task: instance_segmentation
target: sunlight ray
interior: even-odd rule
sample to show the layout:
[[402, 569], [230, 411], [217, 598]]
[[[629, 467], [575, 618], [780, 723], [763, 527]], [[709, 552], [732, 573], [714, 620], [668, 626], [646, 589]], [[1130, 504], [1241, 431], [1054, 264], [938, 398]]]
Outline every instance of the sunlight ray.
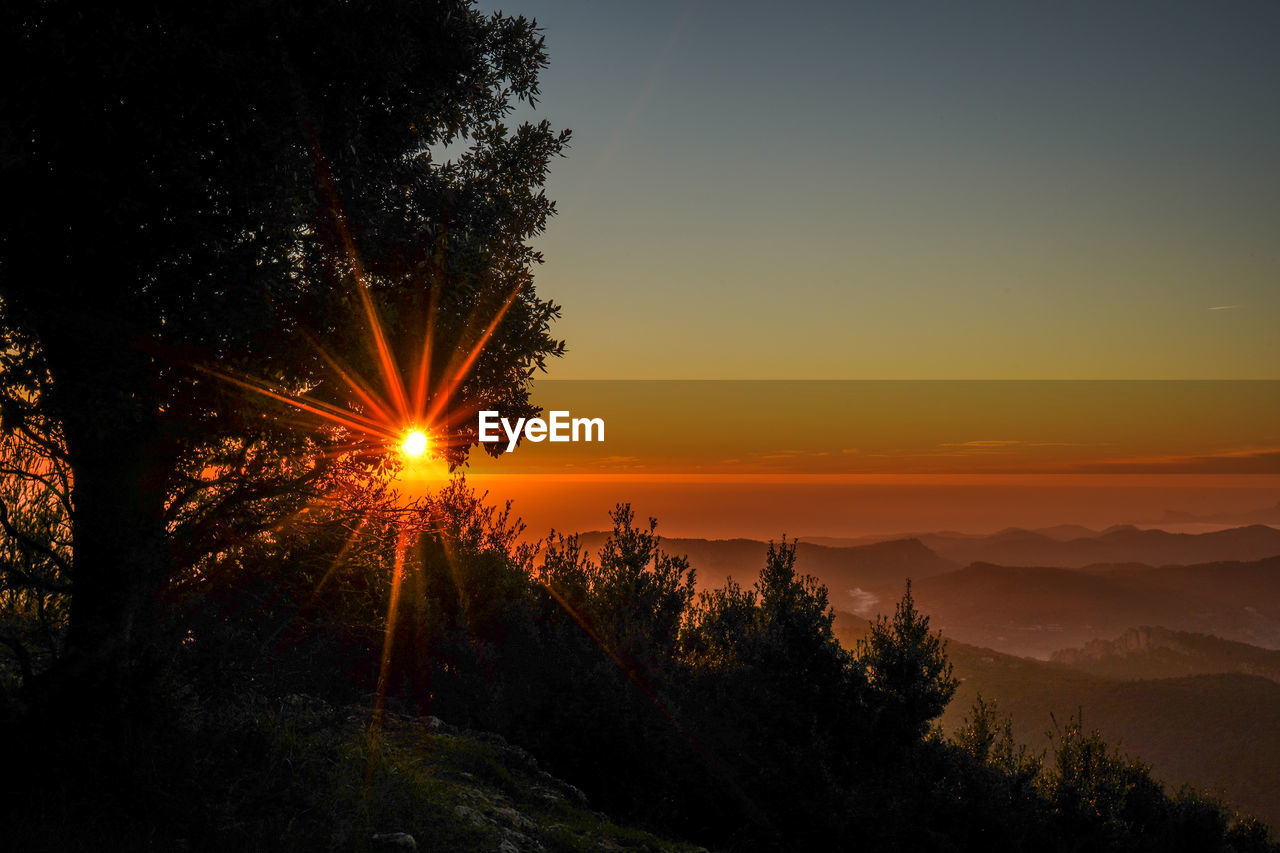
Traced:
[[257, 380], [246, 379], [205, 366], [196, 366], [200, 370], [252, 391], [259, 393], [284, 404], [315, 415], [351, 430], [384, 440], [395, 438], [393, 433], [368, 417], [302, 396], [298, 397], [291, 397], [273, 390]]
[[359, 376], [344, 366], [337, 357], [328, 352], [315, 338], [308, 333], [304, 333], [307, 339], [326, 362], [346, 384], [348, 388], [356, 394], [357, 398], [376, 414], [378, 418], [388, 422], [394, 419], [385, 401], [381, 400], [369, 386], [361, 380]]
[[380, 319], [368, 288], [363, 281], [357, 280], [357, 290], [361, 299], [377, 351], [379, 366], [398, 413], [403, 420], [408, 420], [410, 416], [409, 406], [398, 366], [388, 344]]
[[384, 712], [394, 646], [394, 637], [398, 621], [398, 611], [403, 578], [407, 543], [409, 531], [405, 525], [400, 525], [397, 533], [391, 587], [378, 675], [375, 690], [375, 697], [371, 727], [372, 732], [380, 729]]
[[425, 408], [429, 386], [434, 340], [434, 328], [438, 304], [439, 287], [437, 282], [430, 288], [423, 343], [414, 383], [413, 410], [416, 420], [425, 421]]
[[368, 324], [368, 332], [372, 335], [381, 372], [401, 419], [409, 419], [408, 404], [397, 364], [387, 342], [377, 310], [372, 299], [363, 264], [347, 225], [340, 198], [336, 190], [328, 160], [313, 133], [311, 137], [312, 150], [322, 191], [326, 197], [355, 282], [355, 289], [361, 301]]
[[428, 423], [433, 422], [445, 407], [455, 390], [463, 381], [497, 327], [521, 291], [523, 285], [518, 285], [505, 300], [461, 365], [452, 373], [442, 391], [438, 394], [435, 402], [426, 419]]
[[369, 521], [370, 512], [362, 513], [356, 526], [349, 534], [328, 568], [314, 589], [307, 604], [314, 605], [327, 582], [334, 574], [350, 552]]

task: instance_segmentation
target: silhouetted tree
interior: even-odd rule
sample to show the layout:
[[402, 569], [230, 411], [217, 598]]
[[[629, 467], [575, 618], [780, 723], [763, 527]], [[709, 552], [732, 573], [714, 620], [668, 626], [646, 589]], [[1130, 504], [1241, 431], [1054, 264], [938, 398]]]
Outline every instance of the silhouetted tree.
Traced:
[[49, 458], [20, 433], [0, 434], [0, 547], [0, 642], [12, 655], [0, 657], [0, 705], [9, 689], [20, 684], [29, 689], [59, 650], [66, 619], [70, 542], [67, 469]]
[[[122, 705], [157, 670], [176, 635], [165, 634], [163, 599], [174, 577], [260, 533], [334, 482], [360, 471], [343, 469], [341, 430], [296, 427], [288, 409], [249, 405], [243, 392], [199, 369], [259, 377], [288, 395], [303, 391], [342, 406], [346, 403], [311, 341], [318, 340], [352, 371], [373, 376], [377, 354], [362, 335], [360, 291], [370, 296], [395, 334], [387, 346], [405, 365], [417, 365], [428, 341], [428, 388], [465, 367], [454, 396], [529, 415], [528, 377], [563, 346], [548, 335], [557, 308], [533, 294], [530, 268], [541, 259], [527, 244], [554, 210], [540, 189], [549, 163], [568, 142], [545, 123], [508, 128], [503, 122], [519, 100], [533, 101], [545, 56], [539, 32], [528, 19], [482, 14], [464, 0], [392, 0], [372, 7], [335, 0], [304, 4], [281, 2], [87, 4], [22, 0], [0, 10], [0, 53], [25, 83], [5, 87], [0, 106], [0, 397], [5, 430], [19, 432], [70, 471], [70, 622], [60, 682], [93, 692], [95, 715]], [[473, 424], [453, 422], [447, 452], [458, 463], [475, 439]], [[471, 363], [465, 356], [501, 315], [481, 356]]]
[[879, 725], [886, 734], [899, 736], [909, 743], [922, 737], [931, 722], [939, 716], [954, 694], [958, 683], [945, 653], [945, 642], [940, 635], [929, 632], [929, 617], [916, 610], [909, 580], [903, 596], [898, 603], [892, 620], [882, 615], [871, 625], [868, 636], [858, 644], [857, 657], [866, 669], [870, 684], [880, 704]]
[[[601, 551], [616, 563], [607, 570], [572, 537], [550, 536], [537, 556], [518, 542], [519, 525], [459, 484], [418, 505], [411, 520], [421, 536], [406, 550], [395, 525], [326, 508], [292, 519], [269, 541], [230, 554], [210, 578], [223, 581], [182, 649], [203, 672], [214, 675], [229, 660], [251, 678], [249, 695], [312, 692], [337, 702], [371, 694], [379, 672], [397, 554], [402, 572], [386, 686], [389, 709], [437, 713], [450, 723], [497, 732], [535, 754], [545, 767], [585, 789], [595, 807], [724, 849], [1112, 850], [1272, 850], [1263, 828], [1192, 792], [1168, 796], [1145, 768], [1073, 724], [1057, 733], [1049, 767], [1014, 740], [1012, 723], [980, 697], [951, 741], [924, 730], [949, 687], [944, 650], [907, 593], [892, 620], [880, 620], [878, 652], [855, 658], [836, 641], [826, 588], [795, 569], [794, 543], [771, 544], [757, 582], [750, 590], [732, 582], [687, 601], [685, 560], [663, 553], [654, 526], [638, 526], [626, 505], [613, 512], [614, 528]], [[674, 654], [644, 656], [642, 639], [652, 625], [681, 625]], [[638, 600], [661, 606], [663, 619], [635, 613]], [[635, 600], [618, 589], [641, 590]]]
[[[1062, 725], [1055, 723], [1055, 731], [1051, 732], [1052, 751], [1040, 782], [1046, 797], [1052, 805], [1059, 831], [1082, 847], [1086, 844], [1093, 849], [1128, 849], [1136, 845], [1131, 835], [1141, 834], [1153, 820], [1153, 811], [1163, 809], [1166, 801], [1159, 785], [1151, 779], [1149, 767], [1123, 754], [1104, 739], [1099, 730], [1085, 730], [1081, 711]], [[1224, 825], [1216, 834], [1220, 839]]]
[[1026, 746], [1017, 742], [1013, 733], [1012, 719], [1007, 716], [1000, 716], [996, 702], [986, 700], [980, 693], [976, 698], [973, 706], [952, 738], [955, 744], [980, 763], [999, 771], [1015, 784], [1026, 785], [1038, 776], [1042, 763], [1040, 756], [1031, 753]]
[[592, 609], [595, 622], [612, 651], [629, 665], [655, 671], [664, 670], [677, 654], [679, 636], [686, 611], [693, 599], [695, 575], [686, 558], [670, 555], [660, 550], [656, 519], [649, 519], [647, 526], [637, 525], [630, 504], [619, 504], [610, 515], [615, 527], [600, 552], [598, 569], [591, 580]]

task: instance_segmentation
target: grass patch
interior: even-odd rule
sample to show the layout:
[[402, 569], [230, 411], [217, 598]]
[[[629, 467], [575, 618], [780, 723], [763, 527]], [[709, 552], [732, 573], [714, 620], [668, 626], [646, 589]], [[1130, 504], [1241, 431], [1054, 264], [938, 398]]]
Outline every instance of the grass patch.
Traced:
[[296, 698], [291, 701], [263, 701], [193, 715], [184, 723], [122, 756], [81, 756], [76, 774], [59, 774], [56, 766], [69, 758], [61, 749], [29, 750], [22, 758], [23, 775], [32, 783], [20, 790], [3, 825], [12, 849], [36, 851], [78, 849], [160, 851], [375, 851], [374, 833], [406, 832], [414, 836], [420, 851], [514, 850], [585, 851], [589, 850], [690, 851], [698, 849], [615, 824], [590, 808], [576, 789], [540, 770], [533, 758], [493, 736], [453, 731], [436, 721], [388, 715], [379, 730], [371, 730], [369, 711]]

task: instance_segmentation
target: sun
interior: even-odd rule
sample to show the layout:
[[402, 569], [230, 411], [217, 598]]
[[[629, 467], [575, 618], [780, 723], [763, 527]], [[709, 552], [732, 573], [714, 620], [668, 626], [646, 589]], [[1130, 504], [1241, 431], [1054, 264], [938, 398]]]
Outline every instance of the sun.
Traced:
[[416, 459], [422, 457], [427, 451], [429, 442], [425, 433], [421, 429], [411, 429], [406, 433], [401, 445], [401, 449], [405, 456]]

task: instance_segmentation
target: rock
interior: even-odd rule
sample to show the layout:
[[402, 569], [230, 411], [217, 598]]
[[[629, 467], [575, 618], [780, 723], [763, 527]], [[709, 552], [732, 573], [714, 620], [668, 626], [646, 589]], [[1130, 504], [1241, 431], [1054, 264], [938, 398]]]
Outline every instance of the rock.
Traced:
[[454, 814], [460, 821], [464, 821], [478, 827], [492, 827], [496, 825], [494, 821], [490, 819], [476, 809], [463, 805], [457, 805], [454, 810]]
[[535, 827], [535, 823], [517, 810], [508, 806], [506, 807], [499, 807], [492, 810], [493, 815], [509, 825], [519, 829], [525, 830], [530, 829]]
[[550, 788], [540, 786], [532, 789], [532, 794], [549, 803], [559, 803], [565, 798], [558, 792]]
[[375, 850], [386, 851], [417, 851], [418, 847], [415, 839], [412, 835], [402, 832], [382, 833], [373, 835], [372, 839]]
[[503, 838], [497, 849], [503, 853], [541, 853], [545, 850], [541, 844], [524, 834], [511, 829], [503, 829]]
[[559, 779], [544, 771], [539, 771], [538, 777], [546, 784], [535, 789], [536, 793], [541, 797], [549, 800], [564, 797], [579, 805], [587, 805], [587, 797], [580, 789], [569, 783]]
[[439, 718], [435, 716], [428, 716], [421, 719], [426, 729], [431, 732], [437, 732], [456, 733], [458, 730], [453, 726], [447, 724]]

